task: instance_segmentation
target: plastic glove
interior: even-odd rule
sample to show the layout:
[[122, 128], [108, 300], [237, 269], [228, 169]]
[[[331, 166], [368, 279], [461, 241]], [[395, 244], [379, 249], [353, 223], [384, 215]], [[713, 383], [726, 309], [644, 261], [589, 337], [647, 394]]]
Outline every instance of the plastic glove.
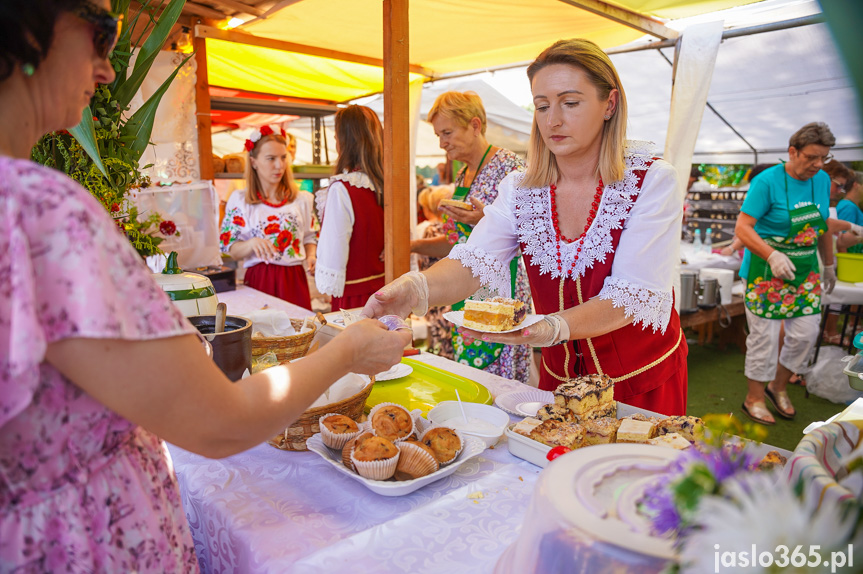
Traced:
[[788, 280], [793, 280], [796, 268], [789, 258], [784, 253], [774, 250], [769, 256], [767, 260], [772, 272], [775, 277], [779, 277]]
[[428, 311], [429, 288], [426, 278], [421, 272], [412, 271], [403, 275], [381, 289], [369, 298], [361, 313], [361, 317], [376, 318], [388, 315], [395, 315], [404, 318], [412, 312], [420, 317]]
[[522, 334], [525, 339], [525, 343], [529, 344], [535, 347], [546, 347], [554, 345], [570, 339], [570, 330], [568, 325], [565, 320], [558, 315], [554, 314], [544, 316], [543, 320], [522, 330]]
[[863, 226], [857, 224], [851, 223], [851, 227], [850, 231], [859, 237], [863, 237]]
[[836, 268], [835, 263], [830, 265], [825, 265], [821, 275], [822, 291], [826, 294], [831, 294], [837, 281], [836, 272]]

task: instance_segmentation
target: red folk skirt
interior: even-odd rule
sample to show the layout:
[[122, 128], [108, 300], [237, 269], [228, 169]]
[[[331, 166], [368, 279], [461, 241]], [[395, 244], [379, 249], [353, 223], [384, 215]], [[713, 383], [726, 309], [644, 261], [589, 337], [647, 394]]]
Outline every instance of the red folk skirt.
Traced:
[[262, 262], [246, 269], [244, 283], [250, 287], [279, 298], [304, 308], [311, 310], [311, 300], [307, 277], [303, 265], [297, 265], [287, 266], [271, 264]]

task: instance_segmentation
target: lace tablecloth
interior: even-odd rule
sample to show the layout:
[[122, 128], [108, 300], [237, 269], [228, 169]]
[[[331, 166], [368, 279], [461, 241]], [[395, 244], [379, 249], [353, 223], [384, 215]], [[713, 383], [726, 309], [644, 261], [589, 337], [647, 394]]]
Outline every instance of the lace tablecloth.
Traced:
[[[387, 573], [491, 572], [497, 559], [518, 534], [540, 468], [510, 455], [504, 438], [495, 446], [461, 466], [457, 472], [401, 498], [380, 496], [335, 471], [314, 452], [284, 452], [265, 444], [223, 460], [211, 460], [169, 445], [202, 572], [235, 573], [308, 573], [341, 571]], [[424, 352], [414, 358], [485, 384], [494, 396], [526, 386]], [[468, 498], [479, 491], [483, 498]]]

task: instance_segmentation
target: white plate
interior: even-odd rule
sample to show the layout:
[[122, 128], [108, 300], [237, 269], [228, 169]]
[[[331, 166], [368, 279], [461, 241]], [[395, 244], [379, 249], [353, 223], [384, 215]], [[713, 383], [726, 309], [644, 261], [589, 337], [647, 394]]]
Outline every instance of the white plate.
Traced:
[[537, 389], [530, 389], [528, 390], [516, 391], [503, 394], [498, 396], [495, 400], [496, 406], [509, 413], [518, 416], [533, 417], [541, 406], [554, 402], [554, 394], [549, 391], [545, 391]]
[[[546, 316], [535, 314], [527, 314], [524, 320], [515, 328], [503, 331], [483, 331], [479, 329], [472, 329], [480, 332], [497, 333], [508, 333], [517, 331], [541, 321]], [[450, 311], [443, 314], [444, 318], [460, 328], [464, 327], [464, 311]]]
[[309, 450], [316, 453], [329, 463], [339, 472], [365, 485], [369, 490], [384, 496], [402, 496], [413, 492], [426, 485], [452, 474], [463, 464], [470, 459], [482, 453], [485, 449], [485, 443], [477, 437], [462, 435], [465, 443], [464, 448], [457, 459], [452, 463], [429, 475], [409, 481], [378, 481], [365, 478], [346, 468], [342, 462], [340, 453], [338, 454], [324, 445], [319, 432], [309, 438], [306, 443]]
[[404, 363], [398, 363], [386, 371], [375, 375], [376, 382], [392, 380], [408, 376], [413, 372], [413, 367]]

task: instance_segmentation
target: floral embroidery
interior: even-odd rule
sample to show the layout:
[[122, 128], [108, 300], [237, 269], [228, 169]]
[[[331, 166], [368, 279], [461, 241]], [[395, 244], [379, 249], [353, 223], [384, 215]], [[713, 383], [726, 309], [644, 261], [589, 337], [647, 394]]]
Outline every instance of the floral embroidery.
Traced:
[[797, 245], [807, 246], [811, 246], [817, 243], [820, 234], [823, 234], [823, 230], [821, 230], [814, 228], [809, 224], [805, 224], [803, 228], [797, 234], [792, 240], [793, 243]]
[[808, 274], [805, 281], [796, 287], [777, 277], [768, 280], [760, 276], [748, 281], [746, 290], [747, 306], [754, 313], [768, 318], [777, 317], [793, 317], [802, 310], [803, 314], [812, 314], [811, 307], [820, 305], [821, 288], [820, 283], [820, 274], [813, 271]]

